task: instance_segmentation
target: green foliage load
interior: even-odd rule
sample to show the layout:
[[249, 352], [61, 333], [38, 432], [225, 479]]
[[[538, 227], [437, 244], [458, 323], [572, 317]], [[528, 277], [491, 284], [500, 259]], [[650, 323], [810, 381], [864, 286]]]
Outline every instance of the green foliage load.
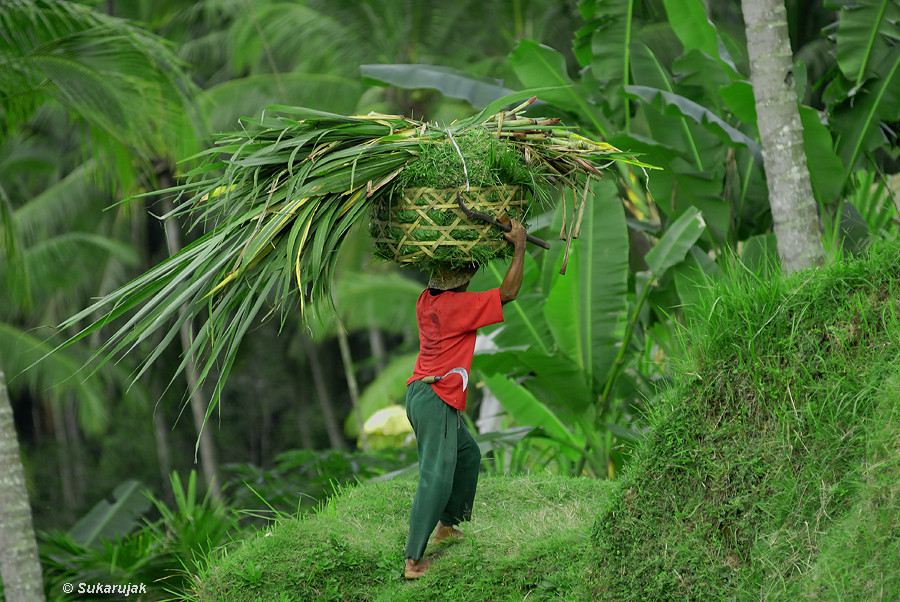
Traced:
[[[62, 328], [90, 323], [68, 341], [68, 345], [122, 317], [123, 325], [107, 337], [98, 355], [109, 357], [155, 339], [163, 341], [145, 356], [137, 377], [147, 370], [186, 320], [195, 319], [198, 334], [192, 342], [192, 352], [207, 359], [200, 376], [201, 383], [212, 370], [220, 374], [208, 410], [216, 406], [242, 338], [258, 316], [279, 307], [285, 314], [297, 306], [302, 316], [309, 304], [332, 304], [331, 284], [340, 248], [352, 226], [369, 219], [370, 208], [389, 197], [405, 169], [415, 163], [422, 149], [448, 142], [470, 132], [493, 137], [492, 152], [502, 153], [504, 144], [522, 155], [536, 185], [578, 186], [585, 178], [602, 175], [599, 166], [618, 161], [644, 166], [608, 143], [591, 140], [559, 125], [559, 119], [530, 118], [523, 115], [535, 97], [508, 111], [503, 108], [523, 99], [525, 95], [516, 94], [497, 100], [478, 114], [443, 128], [396, 115], [344, 116], [301, 107], [273, 106], [262, 119], [244, 121], [242, 130], [222, 136], [215, 147], [201, 154], [183, 185], [163, 192], [181, 194], [180, 204], [165, 218], [183, 217], [205, 231], [189, 246], [67, 320]], [[494, 172], [498, 178], [511, 171], [519, 181], [527, 176], [506, 157], [493, 164], [473, 160], [474, 174]]]
[[[538, 186], [536, 175], [529, 167], [523, 153], [507, 140], [502, 140], [485, 129], [471, 129], [455, 137], [436, 138], [422, 144], [415, 157], [397, 178], [390, 194], [374, 205], [370, 228], [374, 241], [374, 255], [385, 260], [416, 264], [430, 272], [441, 264], [486, 263], [494, 259], [511, 257], [512, 247], [506, 244], [500, 231], [483, 223], [467, 219], [460, 209], [445, 206], [453, 204], [456, 193], [460, 193], [467, 208], [497, 219], [505, 212], [511, 218], [524, 222], [534, 194], [546, 194], [545, 188]], [[515, 203], [504, 203], [506, 196], [514, 196]], [[476, 190], [478, 194], [469, 194], [470, 189]]]
[[601, 511], [593, 536], [593, 565], [602, 599], [846, 599], [855, 600], [896, 599], [900, 594], [900, 576], [897, 572], [900, 524], [898, 448], [900, 441], [897, 404], [900, 392], [900, 248], [892, 244], [864, 260], [801, 273], [788, 280], [764, 281], [753, 276], [740, 278], [725, 294], [711, 294], [695, 309], [691, 356], [682, 368], [680, 382], [651, 409], [649, 432], [626, 475]]

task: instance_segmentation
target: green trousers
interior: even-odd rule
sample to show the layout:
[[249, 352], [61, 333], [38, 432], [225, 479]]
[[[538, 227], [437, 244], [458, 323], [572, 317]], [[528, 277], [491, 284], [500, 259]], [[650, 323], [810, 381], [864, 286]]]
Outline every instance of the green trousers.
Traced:
[[438, 521], [449, 526], [471, 518], [481, 458], [481, 452], [458, 412], [437, 396], [429, 385], [417, 380], [410, 384], [407, 391], [406, 407], [407, 415], [416, 435], [419, 467], [418, 484], [412, 507], [406, 557], [419, 560], [424, 553], [428, 540]]

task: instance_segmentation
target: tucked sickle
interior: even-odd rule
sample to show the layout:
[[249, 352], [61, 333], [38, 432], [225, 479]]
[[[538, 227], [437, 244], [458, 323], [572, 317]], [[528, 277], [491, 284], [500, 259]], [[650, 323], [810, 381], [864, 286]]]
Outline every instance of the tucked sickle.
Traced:
[[453, 374], [461, 374], [463, 385], [463, 391], [467, 390], [468, 378], [468, 374], [465, 368], [459, 367], [451, 370], [442, 376], [426, 376], [421, 379], [422, 382], [428, 384], [432, 384], [445, 378]]

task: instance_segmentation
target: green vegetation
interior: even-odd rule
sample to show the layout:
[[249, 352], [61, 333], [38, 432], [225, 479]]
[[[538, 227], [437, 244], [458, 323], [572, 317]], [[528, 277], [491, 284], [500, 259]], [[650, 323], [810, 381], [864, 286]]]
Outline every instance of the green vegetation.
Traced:
[[[550, 212], [530, 211], [531, 233], [553, 242], [551, 250], [528, 252], [522, 293], [502, 325], [484, 332], [498, 349], [473, 363], [469, 414], [495, 449], [486, 471], [631, 476], [593, 511], [598, 544], [608, 545], [610, 525], [624, 529], [619, 558], [592, 551], [589, 538], [570, 549], [583, 580], [554, 577], [504, 593], [502, 582], [481, 588], [501, 598], [644, 596], [724, 591], [737, 597], [891, 597], [896, 521], [896, 444], [890, 370], [876, 352], [845, 359], [828, 346], [863, 347], [838, 310], [818, 332], [795, 310], [790, 324], [760, 301], [755, 326], [729, 318], [712, 325], [727, 332], [740, 323], [745, 352], [716, 369], [717, 346], [682, 363], [678, 334], [705, 278], [718, 278], [736, 252], [753, 271], [776, 255], [783, 238], [768, 193], [759, 125], [772, 125], [757, 109], [741, 2], [396, 0], [90, 2], [83, 0], [0, 0], [0, 353], [13, 421], [1, 421], [0, 449], [20, 449], [27, 487], [0, 487], [30, 497], [48, 598], [59, 598], [64, 580], [147, 580], [181, 570], [159, 585], [180, 593], [209, 551], [241, 541], [259, 512], [303, 513], [342, 484], [407, 466], [412, 460], [345, 452], [366, 438], [340, 425], [401, 399], [417, 347], [414, 305], [424, 279], [372, 258], [367, 193], [389, 191], [425, 164], [428, 151], [455, 161], [449, 130], [458, 144], [499, 97], [540, 97], [518, 120], [507, 114], [487, 125], [500, 143], [547, 150], [547, 163], [522, 150], [531, 172], [554, 177]], [[766, 165], [809, 175], [815, 199], [827, 258], [833, 262], [900, 235], [897, 117], [900, 112], [899, 6], [887, 0], [786, 4], [805, 157]], [[663, 449], [652, 441], [679, 436], [672, 459], [718, 486], [720, 491], [688, 490], [701, 508], [681, 525], [649, 522], [654, 512], [694, 512], [686, 501], [664, 506], [645, 465]], [[598, 149], [605, 178], [558, 180], [579, 164], [553, 171], [555, 147], [588, 152], [578, 134], [633, 152], [662, 170], [647, 173]], [[87, 546], [73, 525], [105, 501], [134, 500], [137, 480], [159, 505]], [[728, 412], [707, 438], [662, 408], [678, 399], [684, 415], [731, 395], [728, 406], [755, 411], [739, 427]], [[0, 525], [17, 544], [0, 546], [0, 565], [36, 538], [13, 504], [0, 501]], [[487, 583], [496, 575], [449, 567], [459, 555], [447, 555], [429, 579]], [[198, 461], [204, 478], [194, 485], [203, 517], [168, 482], [173, 473], [185, 484]], [[3, 575], [6, 597], [40, 586], [39, 569]], [[667, 555], [683, 539], [708, 555], [686, 567]], [[504, 265], [497, 261], [478, 272], [472, 290], [499, 284]], [[752, 284], [792, 306], [795, 285]], [[699, 377], [660, 397], [678, 367]], [[797, 461], [760, 468], [725, 445], [757, 449], [756, 462]], [[852, 375], [836, 389], [817, 372], [834, 368]], [[336, 301], [339, 319], [314, 311], [316, 299]], [[856, 431], [840, 413], [847, 394], [855, 401]], [[430, 171], [460, 187], [459, 165]], [[725, 306], [710, 300], [695, 312], [702, 323]], [[506, 556], [483, 556], [472, 565], [505, 566]], [[837, 432], [853, 452], [832, 459]], [[494, 179], [470, 156], [470, 178]], [[672, 470], [671, 485], [688, 489], [690, 475]], [[883, 378], [880, 407], [865, 393]], [[641, 513], [643, 532], [629, 526], [631, 506]], [[132, 300], [116, 306], [115, 294], [131, 285]], [[745, 485], [762, 499], [729, 497]], [[645, 575], [620, 573], [649, 559]], [[779, 366], [770, 356], [790, 353], [798, 357]], [[194, 179], [170, 194], [200, 160]], [[142, 304], [165, 290], [171, 302]], [[213, 149], [203, 142], [234, 129]], [[791, 340], [773, 345], [773, 327]], [[647, 408], [657, 433], [647, 439]], [[359, 146], [373, 135], [386, 146]], [[696, 525], [714, 535], [680, 532]], [[311, 310], [301, 326], [297, 306]]]
[[[824, 591], [858, 600], [891, 599], [900, 591], [896, 570], [896, 544], [870, 535], [894, 533], [900, 528], [896, 482], [884, 489], [890, 474], [897, 475], [896, 405], [900, 372], [900, 255], [895, 244], [875, 253], [873, 258], [803, 273], [786, 280], [764, 281], [751, 276], [737, 278], [720, 293], [708, 295], [694, 310], [692, 344], [676, 385], [650, 409], [650, 430], [632, 464], [602, 510], [593, 536], [599, 591], [621, 594], [623, 599], [664, 598], [724, 599], [730, 596], [771, 599], [821, 598]], [[865, 578], [843, 564], [849, 549], [870, 547]], [[884, 513], [867, 510], [885, 503]], [[847, 578], [860, 589], [845, 587]], [[884, 444], [895, 446], [887, 456]]]
[[[478, 222], [473, 225], [454, 207], [446, 208], [446, 201], [435, 208], [433, 195], [421, 195], [411, 204], [406, 203], [404, 190], [408, 188], [424, 188], [464, 192], [472, 188], [516, 187], [512, 204], [503, 212], [495, 209], [505, 206], [497, 192], [488, 191], [473, 204], [469, 195], [463, 197], [469, 209], [485, 213], [496, 220], [504, 212], [527, 226], [526, 218], [533, 198], [548, 200], [549, 192], [547, 185], [526, 162], [524, 147], [497, 137], [484, 128], [474, 128], [453, 137], [424, 138], [415, 157], [397, 177], [385, 199], [373, 206], [370, 228], [374, 243], [373, 252], [376, 257], [389, 261], [402, 257], [415, 258], [427, 269], [437, 268], [441, 264], [473, 263], [486, 264], [495, 259], [507, 259], [512, 256], [512, 247], [504, 243], [501, 231]], [[435, 244], [447, 238], [453, 241], [474, 241], [476, 245]], [[434, 255], [425, 258], [422, 247], [428, 248]], [[429, 226], [450, 227], [446, 230], [432, 230]], [[448, 192], [447, 200], [452, 203], [452, 192]], [[418, 244], [398, 244], [404, 241], [411, 241]]]
[[[432, 572], [420, 582], [407, 583], [401, 571], [411, 501], [415, 491], [415, 482], [409, 479], [380, 482], [345, 490], [315, 516], [281, 523], [212, 563], [196, 580], [197, 600], [382, 600], [386, 602], [405, 600], [490, 600], [519, 599], [530, 591], [572, 599], [584, 599], [590, 596], [584, 589], [584, 555], [574, 551], [584, 550], [598, 504], [604, 500], [612, 482], [545, 475], [482, 477], [472, 522], [464, 526], [468, 537], [464, 541], [426, 550], [426, 557], [439, 557]], [[583, 595], [570, 597], [577, 590]]]
[[423, 141], [417, 157], [398, 177], [397, 187], [464, 188], [467, 184], [473, 187], [507, 185], [534, 187], [536, 178], [534, 173], [530, 170], [520, 149], [508, 141], [500, 140], [486, 129], [472, 129], [452, 138], [439, 138]]
[[648, 411], [649, 428], [623, 478], [613, 482], [534, 474], [523, 477], [484, 477], [467, 540], [443, 552], [424, 580], [406, 584], [399, 571], [414, 483], [406, 480], [365, 485], [342, 493], [313, 517], [285, 521], [212, 562], [196, 581], [198, 600], [288, 599], [447, 600], [576, 599], [632, 600], [647, 599], [813, 599], [890, 600], [900, 595], [900, 578], [896, 571], [900, 522], [900, 466], [898, 462], [900, 374], [900, 248], [896, 244], [883, 246], [868, 258], [768, 281], [744, 273], [709, 291], [692, 311], [687, 354], [673, 387]]

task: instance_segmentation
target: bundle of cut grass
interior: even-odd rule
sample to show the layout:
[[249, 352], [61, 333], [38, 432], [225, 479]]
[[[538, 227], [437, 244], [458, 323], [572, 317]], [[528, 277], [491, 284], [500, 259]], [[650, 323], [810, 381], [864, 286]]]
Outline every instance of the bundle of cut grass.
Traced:
[[524, 154], [509, 142], [483, 128], [474, 128], [456, 136], [437, 137], [420, 147], [416, 157], [395, 180], [390, 194], [382, 196], [373, 206], [371, 231], [376, 256], [403, 264], [417, 264], [425, 270], [432, 270], [440, 264], [480, 264], [511, 254], [512, 249], [503, 238], [501, 232], [486, 222], [469, 218], [459, 204], [495, 219], [504, 214], [523, 222], [536, 192], [544, 194], [545, 188], [537, 183]]
[[487, 222], [470, 220], [459, 206], [457, 196], [466, 207], [494, 218], [504, 214], [522, 221], [527, 201], [519, 196], [519, 187], [494, 187], [476, 187], [463, 192], [458, 188], [407, 188], [391, 199], [389, 203], [376, 208], [371, 226], [376, 256], [403, 264], [418, 264], [433, 268], [440, 264], [448, 264], [454, 267], [464, 264], [481, 264], [508, 254], [512, 250], [495, 227]]
[[[106, 358], [135, 348], [162, 330], [161, 341], [145, 358], [137, 378], [149, 367], [188, 319], [199, 323], [190, 353], [206, 358], [202, 378], [215, 367], [220, 376], [212, 397], [214, 406], [244, 333], [262, 309], [282, 308], [283, 316], [299, 304], [301, 316], [308, 301], [331, 303], [330, 286], [340, 245], [351, 227], [386, 210], [402, 190], [414, 187], [470, 189], [504, 184], [519, 187], [526, 196], [540, 199], [550, 186], [579, 187], [615, 160], [645, 166], [608, 144], [587, 139], [558, 124], [558, 120], [527, 118], [523, 114], [533, 98], [512, 110], [501, 109], [526, 97], [521, 93], [498, 100], [476, 116], [442, 127], [393, 115], [342, 116], [299, 107], [271, 106], [261, 120], [244, 120], [242, 130], [221, 137], [217, 145], [199, 156], [199, 166], [186, 174], [186, 184], [159, 193], [179, 194], [179, 206], [164, 219], [182, 216], [206, 231], [194, 243], [62, 324], [65, 329], [87, 320], [89, 325], [69, 340], [77, 340], [120, 317], [126, 321], [109, 337], [100, 352]], [[489, 249], [484, 260], [504, 251], [499, 233], [483, 229], [476, 237]], [[513, 217], [525, 217], [526, 205], [507, 205]], [[453, 222], [449, 238], [466, 238], [460, 223]], [[391, 238], [404, 255], [402, 236], [392, 238], [389, 228], [382, 238]], [[452, 253], [424, 261], [460, 261]], [[454, 167], [439, 166], [438, 156], [449, 158]], [[448, 218], [434, 215], [435, 224]]]

